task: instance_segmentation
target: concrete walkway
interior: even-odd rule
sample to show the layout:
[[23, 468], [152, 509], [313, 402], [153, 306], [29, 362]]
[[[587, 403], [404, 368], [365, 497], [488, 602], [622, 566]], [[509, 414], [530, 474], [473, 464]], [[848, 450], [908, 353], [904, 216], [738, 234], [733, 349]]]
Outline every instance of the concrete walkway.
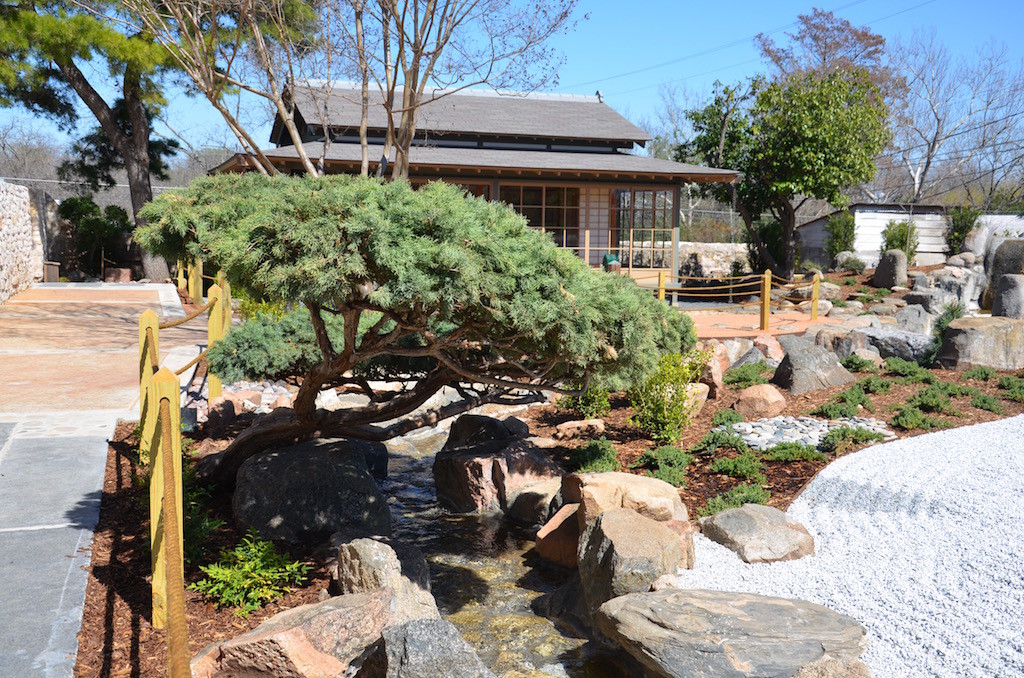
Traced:
[[752, 338], [762, 334], [778, 335], [803, 333], [811, 328], [841, 322], [839, 319], [822, 316], [812, 322], [809, 314], [798, 311], [785, 311], [773, 310], [770, 316], [768, 332], [760, 330], [760, 315], [758, 309], [752, 309], [748, 312], [724, 311], [696, 309], [687, 311], [694, 323], [698, 339], [709, 339]]
[[[138, 419], [138, 316], [149, 307], [166, 319], [185, 315], [172, 285], [40, 284], [0, 305], [0, 575], [0, 676], [72, 676], [89, 568], [92, 531], [98, 519], [108, 441], [119, 419]], [[173, 367], [187, 363], [206, 341], [205, 322], [196, 321], [160, 334], [161, 364]]]

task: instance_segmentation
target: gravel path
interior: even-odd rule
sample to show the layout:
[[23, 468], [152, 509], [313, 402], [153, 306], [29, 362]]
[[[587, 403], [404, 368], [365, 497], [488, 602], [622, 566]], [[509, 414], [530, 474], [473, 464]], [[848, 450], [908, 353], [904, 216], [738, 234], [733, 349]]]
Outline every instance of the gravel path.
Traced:
[[696, 569], [680, 574], [682, 587], [740, 591], [806, 599], [858, 618], [868, 630], [868, 648], [863, 657], [878, 678], [893, 676], [1024, 676], [1024, 415], [995, 422], [943, 431], [871, 447], [827, 466], [792, 505], [788, 514], [805, 525], [816, 538], [816, 555], [798, 561], [756, 565], [744, 564], [730, 551], [698, 535]]

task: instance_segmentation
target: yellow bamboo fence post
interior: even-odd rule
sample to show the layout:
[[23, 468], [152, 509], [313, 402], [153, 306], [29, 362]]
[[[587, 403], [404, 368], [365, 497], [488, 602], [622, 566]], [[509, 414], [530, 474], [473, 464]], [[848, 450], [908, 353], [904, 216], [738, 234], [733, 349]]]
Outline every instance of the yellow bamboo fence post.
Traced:
[[203, 293], [203, 267], [201, 259], [195, 259], [190, 268], [190, 273], [188, 285], [188, 294], [192, 299], [193, 303], [200, 306], [203, 302], [202, 291]]
[[666, 272], [663, 270], [659, 270], [658, 277], [658, 301], [665, 301], [666, 297]]
[[820, 274], [816, 273], [814, 275], [812, 287], [811, 308], [811, 321], [817, 320], [818, 316], [818, 311], [820, 288]]
[[772, 276], [771, 270], [767, 269], [764, 273], [762, 280], [760, 326], [761, 331], [769, 331], [770, 304]]
[[[214, 302], [209, 311], [208, 320], [208, 335], [207, 350], [223, 337], [224, 331], [223, 295], [220, 287], [214, 283], [208, 290], [208, 298]], [[212, 400], [222, 395], [222, 381], [210, 371], [208, 365], [207, 370], [208, 392], [208, 400]]]
[[155, 312], [148, 309], [140, 315], [139, 324], [140, 426], [140, 435], [139, 444], [140, 456], [148, 456], [157, 424], [157, 404], [149, 399], [149, 386], [152, 379], [157, 370], [153, 367], [159, 363], [159, 319]]
[[[168, 560], [168, 539], [176, 536], [178, 554], [183, 552], [183, 540], [180, 528], [175, 536], [167, 532], [166, 516], [162, 510], [165, 493], [165, 478], [169, 467], [176, 492], [173, 498], [176, 509], [174, 517], [176, 526], [182, 525], [181, 464], [180, 418], [180, 387], [178, 377], [167, 368], [162, 368], [151, 380], [149, 397], [156, 411], [161, 413], [161, 434], [155, 437], [151, 450], [150, 511], [151, 519], [152, 611], [152, 625], [156, 628], [164, 628], [167, 622], [168, 578], [183, 577], [183, 564], [179, 558], [176, 564], [177, 575], [169, 574], [171, 564]], [[165, 399], [167, 403], [166, 411], [162, 406]]]
[[177, 288], [180, 290], [185, 290], [187, 282], [186, 273], [184, 264], [180, 259], [176, 263]]
[[232, 323], [232, 300], [230, 284], [225, 277], [222, 285], [221, 283], [222, 300], [221, 304], [223, 309], [223, 328], [222, 337], [226, 335], [230, 331]]

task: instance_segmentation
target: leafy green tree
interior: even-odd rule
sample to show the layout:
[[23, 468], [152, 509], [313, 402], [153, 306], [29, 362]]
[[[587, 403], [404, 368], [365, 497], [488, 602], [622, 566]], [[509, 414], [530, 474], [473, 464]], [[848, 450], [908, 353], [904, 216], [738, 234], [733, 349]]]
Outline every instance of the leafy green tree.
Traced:
[[950, 209], [947, 218], [947, 228], [944, 234], [947, 246], [946, 251], [950, 256], [959, 254], [967, 237], [983, 213], [981, 209], [970, 206], [960, 206]]
[[[31, 2], [0, 1], [0, 106], [22, 105], [34, 114], [48, 116], [65, 129], [73, 129], [78, 121], [76, 100], [81, 101], [95, 117], [110, 146], [120, 156], [129, 183], [133, 214], [137, 217], [142, 206], [152, 198], [150, 170], [150, 114], [164, 103], [159, 82], [168, 62], [167, 52], [146, 34], [124, 30], [120, 3], [104, 0], [82, 4], [53, 0]], [[148, 278], [159, 281], [169, 277], [166, 263], [145, 254], [143, 263]], [[116, 102], [107, 102], [99, 91], [112, 82], [123, 104], [124, 114], [119, 116]]]
[[[888, 142], [887, 109], [875, 85], [860, 71], [841, 71], [825, 74], [794, 74], [777, 83], [755, 78], [747, 87], [718, 85], [713, 100], [702, 108], [689, 111], [688, 116], [694, 134], [676, 149], [676, 158], [736, 170], [744, 175], [738, 184], [708, 186], [706, 190], [721, 202], [735, 202], [754, 247], [762, 259], [778, 274], [790, 278], [796, 266], [797, 241], [795, 235], [797, 209], [809, 198], [823, 199], [840, 206], [846, 202], [845, 188], [870, 180], [875, 172], [875, 158]], [[773, 256], [754, 227], [764, 213], [780, 224], [783, 247], [781, 257]]]
[[[521, 402], [523, 394], [549, 390], [577, 396], [591, 384], [622, 390], [641, 382], [657, 368], [661, 354], [688, 350], [696, 341], [689, 318], [641, 291], [631, 280], [594, 271], [571, 252], [560, 249], [506, 206], [464, 196], [459, 188], [436, 182], [414, 192], [404, 180], [387, 183], [360, 177], [269, 177], [253, 173], [201, 178], [185, 189], [163, 193], [142, 211], [147, 222], [134, 233], [141, 246], [168, 257], [197, 257], [261, 299], [298, 302], [306, 313], [301, 325], [298, 316], [285, 316], [292, 325], [275, 334], [273, 316], [259, 316], [246, 324], [247, 337], [264, 334], [260, 341], [228, 341], [210, 356], [211, 369], [222, 374], [295, 371], [303, 377], [289, 417], [272, 417], [244, 432], [203, 471], [230, 485], [242, 460], [270, 446], [324, 434], [384, 440], [488, 402]], [[369, 405], [330, 412], [315, 406], [320, 389], [342, 385], [360, 389], [371, 399]], [[463, 400], [415, 416], [407, 417], [445, 386], [457, 388]], [[381, 376], [404, 383], [398, 393], [374, 390], [369, 382]], [[258, 368], [266, 354], [274, 354], [274, 361]]]
[[119, 244], [124, 245], [123, 238], [133, 229], [126, 211], [119, 207], [112, 205], [102, 209], [89, 197], [79, 196], [65, 199], [59, 207], [58, 214], [71, 225], [78, 258], [78, 265], [91, 273], [98, 273], [102, 267], [101, 258], [105, 252], [112, 252]]
[[854, 216], [847, 211], [829, 217], [825, 225], [826, 237], [824, 247], [824, 252], [829, 259], [829, 263], [835, 263], [837, 257], [841, 252], [854, 250], [856, 235], [856, 225]]

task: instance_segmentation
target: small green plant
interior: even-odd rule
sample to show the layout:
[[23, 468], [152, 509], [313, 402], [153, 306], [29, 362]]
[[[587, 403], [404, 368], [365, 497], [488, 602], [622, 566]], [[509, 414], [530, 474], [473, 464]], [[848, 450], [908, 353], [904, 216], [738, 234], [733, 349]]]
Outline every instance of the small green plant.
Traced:
[[689, 425], [695, 403], [687, 386], [696, 381], [711, 358], [710, 351], [692, 351], [686, 355], [670, 354], [662, 357], [657, 371], [642, 386], [630, 390], [628, 394], [634, 413], [631, 423], [651, 435], [653, 439], [660, 442], [673, 443], [678, 441], [684, 429]]
[[896, 357], [885, 358], [884, 364], [887, 371], [892, 374], [901, 378], [902, 383], [921, 383], [930, 384], [938, 380], [931, 372], [914, 362], [909, 361]]
[[869, 394], [890, 393], [893, 383], [891, 380], [876, 376], [872, 376], [858, 381], [856, 385], [860, 387], [864, 393]]
[[980, 394], [980, 391], [972, 387], [962, 385], [952, 382], [940, 380], [929, 386], [929, 388], [950, 397], [961, 397], [974, 396]]
[[963, 317], [966, 312], [966, 306], [958, 301], [951, 304], [944, 305], [943, 311], [935, 322], [933, 328], [933, 336], [931, 341], [928, 346], [926, 354], [923, 362], [928, 365], [933, 365], [935, 362], [942, 345], [944, 335], [950, 323], [954, 320]]
[[998, 374], [995, 370], [989, 367], [981, 366], [964, 371], [961, 377], [963, 380], [975, 380], [987, 382], [996, 378]]
[[875, 370], [874, 363], [866, 358], [863, 358], [854, 354], [853, 353], [840, 361], [844, 368], [852, 372], [869, 372]]
[[608, 389], [598, 386], [591, 385], [579, 396], [567, 396], [559, 399], [558, 404], [560, 408], [574, 412], [584, 419], [598, 418], [607, 415], [611, 409]]
[[888, 297], [892, 294], [891, 290], [884, 288], [877, 288], [873, 290], [872, 295], [876, 300]]
[[1013, 376], [1007, 376], [999, 378], [998, 387], [1005, 392], [1003, 396], [1005, 399], [1017, 402], [1024, 402], [1024, 378]]
[[839, 308], [846, 308], [847, 304], [845, 300], [838, 299], [833, 301], [832, 302], [833, 306]]
[[710, 471], [743, 480], [751, 481], [763, 485], [768, 480], [763, 473], [763, 464], [757, 455], [751, 452], [746, 452], [734, 458], [723, 457], [716, 460], [708, 467]]
[[[858, 257], [850, 256], [844, 259], [842, 263], [842, 268], [846, 271], [851, 272], [857, 275], [862, 275], [866, 267], [866, 263]], [[849, 284], [856, 284], [856, 278], [854, 282]]]
[[950, 424], [924, 413], [916, 406], [905, 404], [896, 407], [894, 416], [890, 420], [890, 424], [895, 427], [905, 430], [930, 430], [938, 428], [948, 428]]
[[[211, 494], [208, 488], [198, 484], [193, 472], [183, 479], [183, 525], [184, 559], [187, 564], [195, 564], [205, 556], [207, 551], [207, 543], [211, 535], [218, 529], [224, 525], [225, 521], [213, 517], [209, 510]], [[191, 469], [191, 464], [184, 467]]]
[[277, 552], [272, 542], [264, 540], [250, 531], [235, 548], [223, 551], [218, 562], [200, 568], [206, 577], [188, 586], [214, 602], [221, 608], [234, 607], [236, 615], [244, 617], [268, 602], [275, 600], [289, 591], [291, 586], [302, 585], [309, 568], [305, 563], [293, 561]]
[[693, 462], [693, 456], [686, 453], [675, 446], [663, 446], [644, 453], [632, 467], [647, 469], [649, 475], [678, 487], [684, 487], [686, 483], [687, 467]]
[[830, 217], [825, 224], [826, 235], [824, 245], [824, 252], [830, 262], [835, 262], [839, 253], [853, 250], [855, 239], [855, 220], [853, 215], [848, 212], [843, 212]]
[[997, 398], [983, 394], [979, 394], [974, 396], [971, 403], [973, 407], [992, 412], [1001, 416], [1004, 412], [1004, 409]]
[[867, 295], [872, 295], [874, 291], [874, 288], [869, 287], [865, 285], [860, 285], [855, 291], [860, 294]]
[[698, 511], [701, 516], [710, 516], [727, 509], [736, 508], [748, 503], [757, 504], [767, 504], [770, 498], [770, 492], [758, 485], [741, 484], [708, 500], [705, 506]]
[[846, 286], [851, 286], [858, 285], [859, 279], [855, 277], [848, 277], [843, 280], [843, 284]]
[[856, 447], [864, 444], [882, 441], [886, 438], [883, 434], [860, 427], [853, 427], [843, 426], [829, 431], [819, 444], [819, 448], [822, 452], [833, 454], [838, 457], [851, 451]]
[[724, 373], [723, 378], [724, 383], [734, 389], [743, 389], [754, 385], [768, 383], [770, 377], [773, 372], [773, 368], [763, 361], [751, 363], [737, 367], [731, 368]]
[[823, 417], [830, 420], [854, 417], [857, 416], [858, 411], [856, 406], [848, 403], [834, 402], [827, 402], [811, 410], [810, 414], [813, 415]]
[[620, 467], [614, 445], [603, 436], [598, 440], [592, 440], [571, 453], [569, 463], [573, 470], [585, 473], [590, 473], [618, 471]]
[[913, 222], [890, 220], [882, 232], [883, 241], [880, 252], [884, 254], [888, 250], [902, 250], [907, 256], [908, 265], [914, 263], [918, 247], [918, 240], [917, 229]]
[[730, 426], [733, 424], [743, 422], [744, 418], [739, 412], [729, 409], [723, 409], [716, 412], [712, 419], [712, 426]]
[[713, 453], [720, 449], [728, 449], [743, 453], [749, 451], [749, 447], [741, 436], [729, 430], [715, 429], [707, 433], [701, 440], [688, 450], [689, 454], [702, 455], [708, 455]]
[[827, 457], [812, 446], [794, 442], [782, 442], [770, 448], [766, 451], [765, 459], [769, 461], [782, 462], [790, 462], [799, 460], [820, 461], [826, 461]]
[[923, 388], [907, 400], [906, 404], [916, 408], [923, 412], [949, 415], [959, 417], [964, 415], [953, 407], [950, 397], [941, 384], [937, 383]]
[[829, 419], [835, 419], [853, 417], [857, 415], [861, 407], [871, 412], [875, 411], [873, 405], [860, 385], [855, 385], [839, 393], [830, 401], [812, 410], [811, 414], [825, 417]]
[[945, 232], [946, 248], [947, 254], [954, 255], [960, 252], [967, 236], [974, 227], [978, 219], [984, 213], [980, 209], [970, 206], [953, 207], [948, 214], [947, 220], [948, 224]]

